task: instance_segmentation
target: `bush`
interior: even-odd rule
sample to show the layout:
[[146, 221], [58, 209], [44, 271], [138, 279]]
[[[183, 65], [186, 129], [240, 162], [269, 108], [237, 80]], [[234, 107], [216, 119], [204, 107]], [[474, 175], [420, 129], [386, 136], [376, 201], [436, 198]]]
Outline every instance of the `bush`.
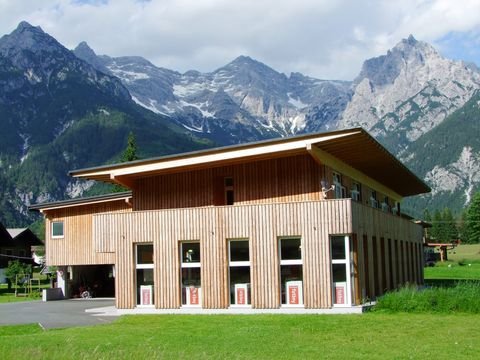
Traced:
[[459, 282], [454, 286], [449, 288], [437, 287], [418, 289], [413, 286], [407, 286], [396, 291], [388, 293], [378, 299], [373, 311], [398, 312], [421, 313], [447, 313], [458, 312], [480, 314], [480, 282], [474, 281]]
[[[5, 271], [5, 276], [9, 281], [9, 290], [10, 288], [10, 284], [14, 284], [16, 280], [17, 275], [31, 275], [32, 273], [32, 266], [29, 264], [25, 264], [21, 262], [18, 260], [13, 260], [15, 261], [10, 261], [9, 260], [7, 269]], [[22, 285], [20, 282], [24, 279], [19, 278], [17, 286]]]

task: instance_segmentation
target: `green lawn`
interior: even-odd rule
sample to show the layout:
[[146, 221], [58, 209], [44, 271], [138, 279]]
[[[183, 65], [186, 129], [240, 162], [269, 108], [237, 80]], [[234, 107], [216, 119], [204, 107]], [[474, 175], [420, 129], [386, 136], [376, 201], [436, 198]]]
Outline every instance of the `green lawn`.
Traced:
[[437, 265], [433, 267], [426, 267], [424, 270], [424, 275], [425, 279], [447, 279], [470, 280], [480, 280], [480, 263], [465, 263], [464, 265], [460, 265], [457, 263], [451, 261], [443, 263], [437, 263]]
[[83, 327], [44, 331], [32, 325], [0, 327], [0, 353], [4, 359], [162, 359], [345, 359], [357, 358], [380, 359], [412, 359], [439, 358], [471, 359], [477, 357], [480, 352], [480, 315], [426, 315], [370, 313], [361, 315], [150, 315], [125, 316], [111, 324], [92, 327]]
[[437, 262], [434, 267], [428, 267], [424, 269], [425, 280], [430, 280], [434, 279], [443, 280], [447, 279], [456, 280], [480, 280], [480, 244], [475, 244], [473, 245], [460, 245], [448, 252], [448, 261], [444, 262]]

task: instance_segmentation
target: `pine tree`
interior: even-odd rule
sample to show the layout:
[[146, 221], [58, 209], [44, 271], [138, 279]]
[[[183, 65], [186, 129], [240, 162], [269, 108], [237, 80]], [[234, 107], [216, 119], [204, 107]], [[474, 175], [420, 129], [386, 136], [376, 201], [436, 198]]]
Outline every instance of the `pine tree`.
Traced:
[[465, 242], [470, 243], [480, 243], [480, 192], [477, 192], [474, 196], [469, 207], [466, 212], [465, 218], [466, 222], [465, 223]]
[[[126, 162], [138, 160], [139, 158], [137, 155], [137, 149], [136, 140], [134, 134], [130, 132], [127, 139], [127, 146], [122, 154], [120, 161], [121, 163]], [[127, 190], [126, 188], [120, 185], [115, 185], [113, 189], [113, 192], [123, 192]]]
[[440, 242], [442, 217], [441, 214], [442, 213], [438, 210], [437, 209], [434, 213], [432, 221], [432, 227], [430, 231], [430, 234], [431, 238], [437, 242]]
[[123, 153], [121, 158], [121, 162], [127, 162], [137, 160], [140, 158], [137, 155], [137, 150], [136, 139], [133, 133], [134, 132], [130, 132], [128, 136], [127, 142], [127, 146]]
[[441, 236], [442, 242], [446, 243], [450, 243], [453, 241], [458, 239], [458, 232], [455, 219], [450, 209], [449, 208], [445, 208], [442, 213]]

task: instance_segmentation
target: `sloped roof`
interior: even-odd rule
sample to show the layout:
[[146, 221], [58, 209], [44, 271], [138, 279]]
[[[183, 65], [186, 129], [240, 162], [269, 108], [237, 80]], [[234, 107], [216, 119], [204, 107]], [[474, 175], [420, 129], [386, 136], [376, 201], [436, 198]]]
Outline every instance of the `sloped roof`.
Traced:
[[124, 163], [102, 166], [71, 171], [69, 175], [81, 178], [121, 184], [130, 187], [135, 179], [153, 175], [187, 171], [226, 165], [305, 153], [310, 153], [309, 149], [315, 147], [340, 160], [396, 192], [403, 197], [429, 192], [430, 188], [362, 128], [355, 128], [343, 130], [312, 134], [211, 149], [200, 151], [153, 158]]
[[0, 223], [0, 246], [11, 246], [12, 242], [12, 237], [2, 223]]
[[44, 245], [42, 241], [28, 228], [14, 228], [12, 229], [7, 229], [7, 230], [11, 236], [13, 246], [31, 246]]
[[26, 228], [9, 228], [7, 229], [6, 229], [12, 238], [14, 238], [22, 233], [28, 229]]
[[48, 203], [36, 204], [29, 206], [29, 210], [34, 211], [41, 211], [65, 208], [73, 206], [90, 205], [95, 203], [99, 203], [112, 201], [116, 201], [124, 199], [128, 199], [132, 197], [132, 191], [125, 191], [127, 192], [114, 193], [87, 197], [70, 199], [61, 201], [52, 202]]

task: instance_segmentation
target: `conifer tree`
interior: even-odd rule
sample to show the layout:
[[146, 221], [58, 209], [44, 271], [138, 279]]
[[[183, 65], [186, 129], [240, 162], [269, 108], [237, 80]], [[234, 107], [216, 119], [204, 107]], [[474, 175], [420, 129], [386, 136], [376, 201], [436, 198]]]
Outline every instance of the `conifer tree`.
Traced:
[[[137, 155], [137, 150], [136, 139], [133, 133], [134, 132], [130, 132], [127, 139], [127, 145], [121, 157], [120, 162], [127, 162], [137, 160], [140, 158]], [[127, 190], [125, 187], [119, 185], [115, 185], [113, 189], [113, 192], [123, 192]]]
[[121, 162], [127, 162], [137, 160], [140, 158], [137, 155], [137, 150], [136, 139], [133, 133], [134, 132], [130, 132], [128, 136], [127, 142], [127, 146], [123, 153], [121, 158]]
[[464, 241], [468, 243], [480, 243], [480, 192], [477, 192], [474, 196], [471, 203], [466, 212], [465, 219], [465, 237]]

